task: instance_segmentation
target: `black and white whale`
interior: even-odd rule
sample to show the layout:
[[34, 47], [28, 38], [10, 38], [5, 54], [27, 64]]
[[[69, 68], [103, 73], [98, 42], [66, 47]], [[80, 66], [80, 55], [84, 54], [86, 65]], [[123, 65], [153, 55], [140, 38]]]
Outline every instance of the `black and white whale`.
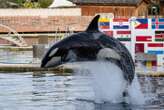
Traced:
[[54, 44], [47, 52], [43, 58], [41, 63], [41, 67], [45, 68], [54, 67], [70, 62], [88, 61], [103, 60], [111, 62], [115, 64], [123, 71], [123, 75], [126, 81], [130, 84], [134, 78], [135, 70], [135, 68], [133, 60], [129, 52], [125, 46], [118, 40], [112, 37], [108, 36], [98, 30], [98, 21], [100, 17], [98, 14], [91, 22], [86, 30], [86, 31], [74, 34]]

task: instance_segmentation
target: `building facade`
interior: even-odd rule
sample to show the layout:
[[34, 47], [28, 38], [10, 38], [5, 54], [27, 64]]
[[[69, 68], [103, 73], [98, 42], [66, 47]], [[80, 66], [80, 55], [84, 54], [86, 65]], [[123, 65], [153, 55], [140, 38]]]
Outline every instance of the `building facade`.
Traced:
[[162, 0], [68, 0], [74, 3], [77, 7], [81, 8], [82, 15], [85, 16], [93, 16], [97, 14], [98, 13], [113, 13], [114, 15], [114, 17], [120, 17], [129, 18], [133, 16], [140, 17], [157, 16], [164, 16], [164, 1]]

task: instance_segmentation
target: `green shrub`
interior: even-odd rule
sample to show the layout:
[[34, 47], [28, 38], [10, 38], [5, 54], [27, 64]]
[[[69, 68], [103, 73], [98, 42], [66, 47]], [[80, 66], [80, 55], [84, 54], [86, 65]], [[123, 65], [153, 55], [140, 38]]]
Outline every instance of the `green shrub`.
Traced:
[[41, 8], [46, 8], [52, 4], [53, 0], [38, 0], [38, 4], [39, 3]]

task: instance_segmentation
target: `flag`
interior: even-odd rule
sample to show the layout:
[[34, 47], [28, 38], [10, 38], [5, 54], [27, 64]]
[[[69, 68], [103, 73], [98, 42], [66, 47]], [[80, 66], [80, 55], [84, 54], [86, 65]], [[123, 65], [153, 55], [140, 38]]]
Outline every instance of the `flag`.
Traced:
[[147, 46], [147, 53], [150, 54], [158, 55], [159, 54], [164, 54], [164, 44], [162, 43], [148, 43]]
[[164, 51], [160, 50], [148, 50], [148, 52], [146, 53], [155, 55], [164, 54]]
[[164, 31], [155, 31], [155, 41], [164, 42]]
[[126, 19], [117, 18], [113, 19], [113, 29], [129, 29], [129, 20], [127, 19]]
[[164, 29], [164, 18], [152, 18], [152, 29]]
[[99, 21], [99, 26], [100, 30], [106, 29], [110, 29], [110, 20], [107, 18], [100, 18]]
[[117, 31], [117, 33], [116, 38], [121, 41], [131, 41], [131, 31]]
[[113, 37], [113, 31], [103, 31], [105, 34], [111, 37]]
[[136, 36], [136, 41], [139, 42], [151, 42], [152, 40], [152, 36]]
[[145, 51], [145, 43], [135, 43], [135, 52], [138, 53], [144, 53]]
[[162, 43], [148, 43], [148, 47], [164, 47], [164, 44]]
[[148, 29], [148, 19], [135, 19], [137, 20], [133, 21], [133, 26], [134, 24], [135, 29]]

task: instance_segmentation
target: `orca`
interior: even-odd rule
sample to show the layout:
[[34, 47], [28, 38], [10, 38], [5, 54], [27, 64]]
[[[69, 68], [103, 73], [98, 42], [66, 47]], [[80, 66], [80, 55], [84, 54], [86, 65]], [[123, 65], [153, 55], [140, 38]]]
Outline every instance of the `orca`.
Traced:
[[135, 68], [134, 63], [131, 55], [125, 46], [118, 40], [99, 31], [98, 21], [100, 17], [100, 15], [98, 15], [94, 17], [94, 18], [91, 22], [86, 30], [87, 31], [77, 33], [69, 36], [54, 44], [47, 52], [43, 58], [41, 62], [41, 67], [43, 68], [56, 67], [63, 64], [70, 62], [75, 62], [90, 61], [103, 60], [111, 62], [115, 64], [123, 71], [123, 75], [126, 81], [127, 80], [131, 85], [133, 78], [134, 80]]

